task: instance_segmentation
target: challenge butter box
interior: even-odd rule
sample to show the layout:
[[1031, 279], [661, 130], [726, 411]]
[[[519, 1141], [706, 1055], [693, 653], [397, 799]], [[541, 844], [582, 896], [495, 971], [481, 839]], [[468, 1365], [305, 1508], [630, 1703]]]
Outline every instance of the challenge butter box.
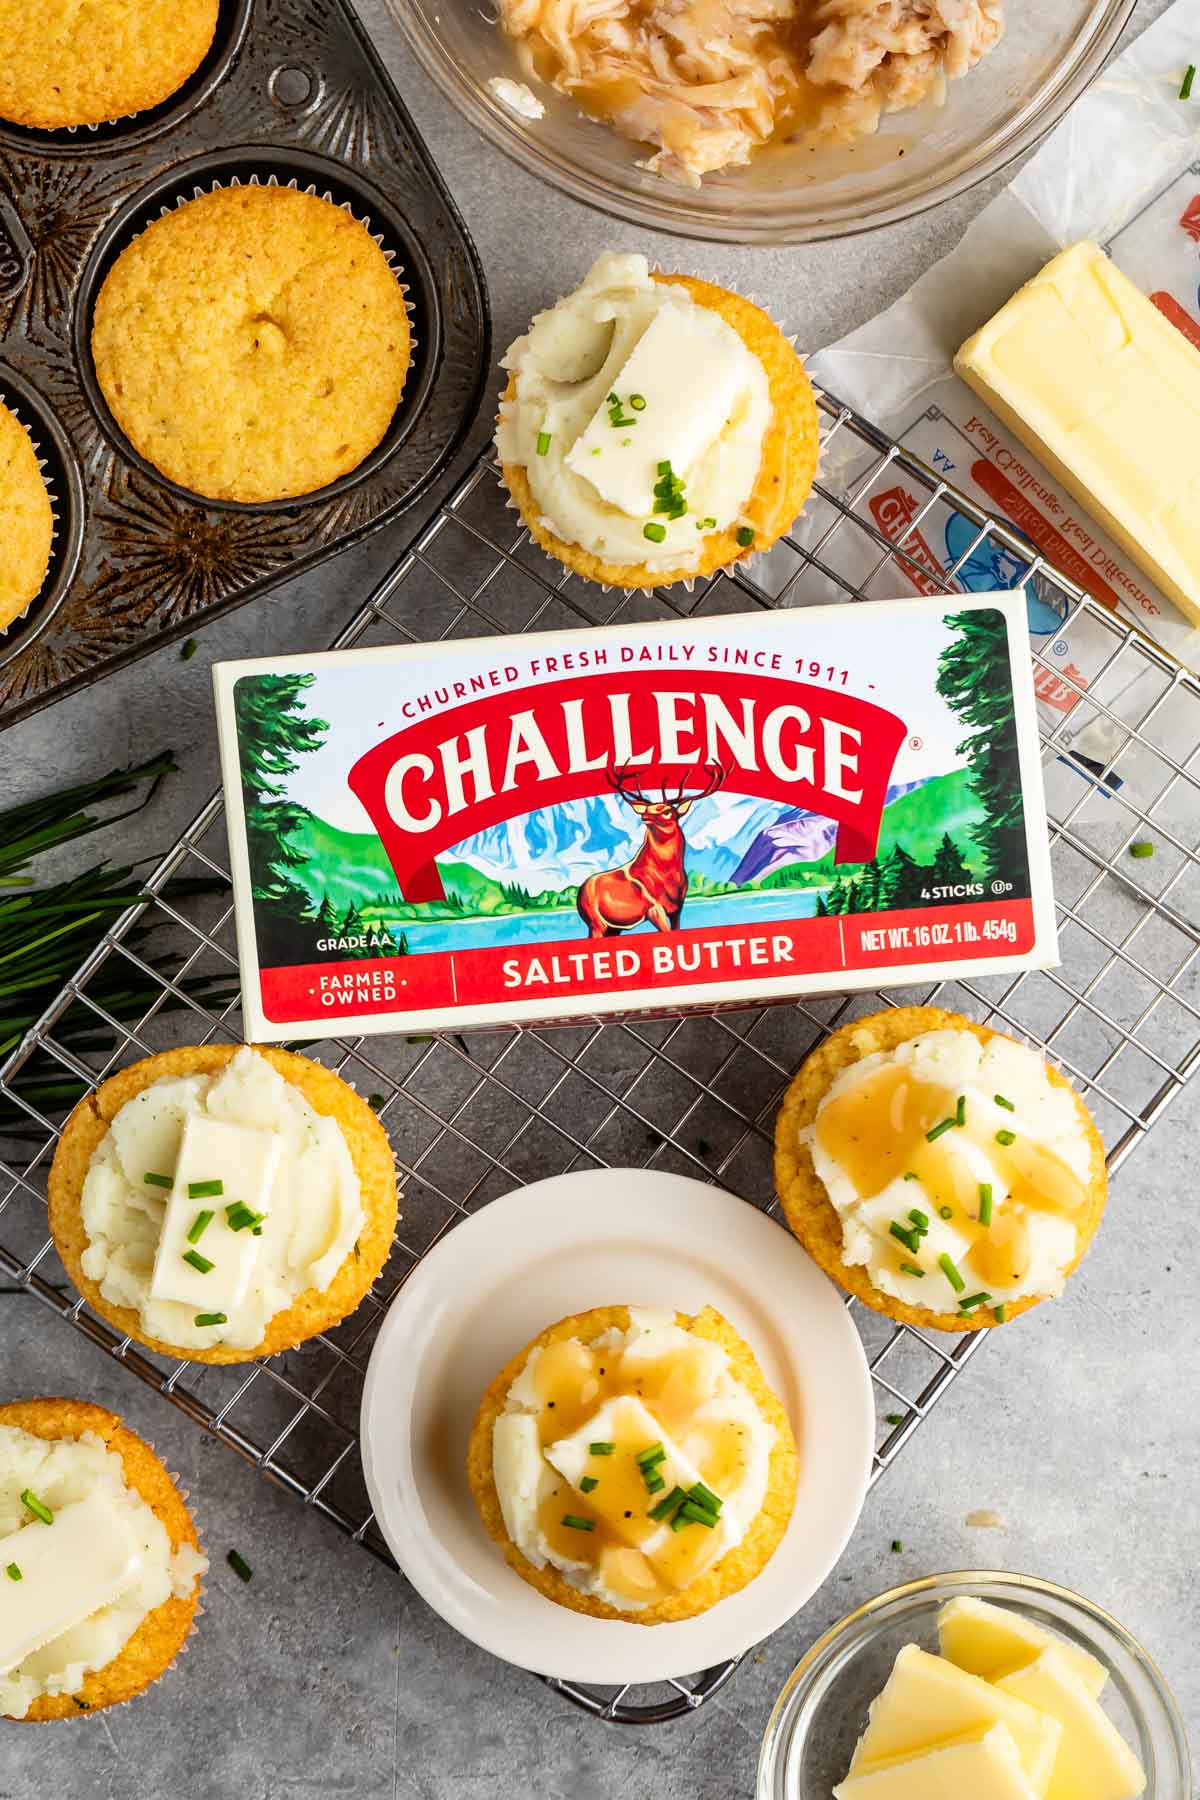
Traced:
[[708, 1007], [1043, 966], [1056, 960], [1054, 917], [1023, 595], [1003, 593], [937, 603], [919, 599], [226, 663], [214, 669], [247, 1035], [261, 1041]]

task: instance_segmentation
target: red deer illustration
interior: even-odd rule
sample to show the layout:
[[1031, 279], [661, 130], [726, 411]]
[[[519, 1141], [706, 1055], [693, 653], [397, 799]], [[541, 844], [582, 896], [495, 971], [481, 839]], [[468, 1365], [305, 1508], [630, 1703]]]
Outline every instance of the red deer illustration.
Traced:
[[685, 864], [685, 838], [679, 822], [697, 801], [714, 792], [726, 779], [726, 771], [718, 764], [705, 765], [706, 786], [685, 796], [682, 783], [672, 798], [653, 799], [628, 785], [631, 773], [628, 767], [607, 769], [608, 786], [640, 817], [644, 827], [644, 841], [635, 856], [619, 867], [595, 873], [578, 886], [577, 907], [591, 938], [618, 935], [647, 921], [663, 932], [678, 929], [688, 886]]

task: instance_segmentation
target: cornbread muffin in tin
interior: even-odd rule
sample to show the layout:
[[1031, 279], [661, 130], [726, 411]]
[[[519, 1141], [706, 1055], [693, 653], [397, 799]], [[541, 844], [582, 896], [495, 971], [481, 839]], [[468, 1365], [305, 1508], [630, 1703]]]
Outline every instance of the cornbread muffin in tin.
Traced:
[[471, 1493], [487, 1531], [519, 1577], [556, 1604], [593, 1617], [649, 1626], [696, 1617], [754, 1580], [768, 1564], [789, 1525], [795, 1501], [799, 1468], [795, 1438], [783, 1405], [767, 1383], [752, 1349], [721, 1314], [709, 1306], [693, 1317], [678, 1312], [668, 1316], [692, 1337], [709, 1341], [727, 1353], [729, 1375], [746, 1390], [773, 1436], [763, 1501], [742, 1538], [682, 1590], [637, 1610], [621, 1610], [595, 1595], [579, 1591], [555, 1566], [536, 1567], [509, 1538], [493, 1471], [493, 1438], [497, 1420], [505, 1413], [509, 1392], [534, 1352], [575, 1339], [589, 1347], [610, 1332], [629, 1332], [637, 1309], [620, 1305], [595, 1308], [566, 1318], [546, 1328], [506, 1364], [486, 1390], [470, 1435], [466, 1466]]
[[111, 1122], [125, 1105], [163, 1078], [220, 1074], [246, 1046], [210, 1044], [167, 1051], [121, 1069], [78, 1103], [65, 1125], [52, 1162], [48, 1184], [49, 1225], [56, 1248], [69, 1277], [91, 1307], [120, 1331], [162, 1354], [219, 1364], [253, 1361], [293, 1347], [338, 1323], [357, 1307], [380, 1272], [389, 1253], [399, 1213], [395, 1161], [386, 1132], [370, 1106], [341, 1078], [315, 1061], [279, 1048], [252, 1047], [317, 1113], [336, 1121], [357, 1177], [363, 1221], [358, 1236], [324, 1287], [309, 1286], [268, 1319], [262, 1340], [249, 1348], [217, 1342], [180, 1345], [148, 1335], [138, 1307], [114, 1303], [83, 1268], [90, 1241], [83, 1214], [84, 1187], [90, 1166], [108, 1136]]
[[[809, 1254], [834, 1281], [869, 1307], [900, 1322], [950, 1332], [974, 1331], [1005, 1323], [1053, 1296], [1039, 1293], [1003, 1303], [1000, 1317], [993, 1305], [981, 1305], [967, 1315], [909, 1304], [873, 1285], [864, 1266], [843, 1261], [843, 1222], [814, 1166], [810, 1144], [801, 1141], [839, 1074], [864, 1058], [934, 1032], [952, 1030], [970, 1033], [980, 1044], [1016, 1042], [961, 1015], [933, 1007], [899, 1007], [851, 1021], [837, 1029], [807, 1057], [785, 1093], [775, 1124], [774, 1181], [788, 1225]], [[1045, 1073], [1052, 1088], [1070, 1095], [1089, 1152], [1085, 1204], [1076, 1222], [1076, 1252], [1066, 1272], [1072, 1274], [1084, 1257], [1100, 1223], [1108, 1196], [1104, 1143], [1085, 1105], [1059, 1070], [1045, 1062]]]
[[0, 118], [23, 126], [48, 129], [95, 125], [155, 107], [173, 95], [199, 67], [211, 46], [218, 21], [219, 0], [91, 0], [81, 7], [78, 0], [0, 0]]
[[0, 399], [0, 634], [27, 610], [41, 592], [49, 567], [55, 524], [53, 505], [33, 441], [21, 421]]
[[310, 494], [354, 470], [384, 438], [396, 411], [411, 361], [411, 337], [404, 291], [391, 262], [368, 228], [343, 207], [297, 187], [254, 184], [213, 188], [158, 218], [124, 249], [103, 280], [92, 319], [91, 348], [97, 380], [114, 420], [136, 451], [171, 481], [207, 499], [261, 504]]
[[79, 1440], [86, 1435], [120, 1458], [124, 1485], [142, 1500], [165, 1530], [173, 1556], [182, 1552], [196, 1570], [188, 1592], [174, 1592], [147, 1613], [113, 1659], [84, 1675], [81, 1687], [74, 1693], [41, 1693], [17, 1722], [36, 1722], [79, 1717], [135, 1698], [172, 1667], [187, 1644], [200, 1610], [201, 1578], [207, 1566], [184, 1494], [149, 1444], [127, 1427], [116, 1414], [89, 1402], [47, 1396], [0, 1405], [0, 1425], [49, 1442]]
[[[793, 344], [763, 309], [745, 297], [694, 277], [651, 270], [652, 281], [684, 289], [695, 304], [707, 308], [726, 322], [763, 366], [768, 382], [772, 413], [763, 438], [757, 479], [741, 510], [742, 523], [702, 533], [698, 561], [686, 567], [670, 568], [608, 561], [558, 535], [537, 504], [525, 464], [502, 457], [502, 478], [532, 538], [551, 556], [585, 578], [612, 587], [644, 590], [679, 581], [693, 582], [770, 548], [793, 524], [808, 499], [817, 471], [820, 443], [817, 409], [811, 381]], [[514, 401], [518, 392], [515, 372], [502, 394], [502, 410]]]

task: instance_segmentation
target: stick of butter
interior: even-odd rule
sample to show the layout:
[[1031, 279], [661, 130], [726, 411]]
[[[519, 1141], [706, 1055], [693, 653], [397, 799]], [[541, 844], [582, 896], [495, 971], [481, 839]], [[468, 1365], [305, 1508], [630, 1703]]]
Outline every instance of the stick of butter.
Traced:
[[1064, 1729], [1047, 1792], [1047, 1800], [1134, 1800], [1145, 1791], [1146, 1777], [1138, 1760], [1111, 1719], [1075, 1675], [1060, 1646], [1050, 1646], [1030, 1665], [1002, 1678], [996, 1687], [1057, 1719]]
[[1055, 1645], [1092, 1696], [1098, 1696], [1106, 1684], [1107, 1672], [1100, 1662], [1083, 1649], [1060, 1640], [1014, 1610], [969, 1597], [960, 1597], [947, 1602], [939, 1611], [937, 1622], [940, 1654], [960, 1668], [991, 1682], [1031, 1663], [1045, 1649]]
[[1055, 257], [958, 351], [953, 367], [1005, 425], [1107, 531], [1160, 590], [1191, 619], [1200, 623], [1200, 354], [1094, 243], [1080, 242]]
[[851, 1763], [850, 1775], [864, 1774], [874, 1766], [945, 1745], [948, 1741], [1004, 1723], [1016, 1744], [1027, 1779], [1038, 1795], [1045, 1793], [1061, 1737], [1061, 1723], [1029, 1703], [960, 1669], [910, 1643], [900, 1650], [886, 1686], [870, 1708], [868, 1724]]
[[1002, 1723], [971, 1739], [927, 1751], [848, 1778], [834, 1790], [834, 1800], [965, 1800], [1037, 1800], [1038, 1791], [1027, 1780], [1012, 1733]]
[[51, 1526], [33, 1522], [0, 1539], [0, 1569], [16, 1568], [20, 1575], [5, 1582], [4, 1604], [0, 1608], [0, 1674], [7, 1674], [31, 1654], [118, 1598], [138, 1577], [142, 1564], [138, 1539], [126, 1513], [100, 1489], [85, 1498], [56, 1508]]

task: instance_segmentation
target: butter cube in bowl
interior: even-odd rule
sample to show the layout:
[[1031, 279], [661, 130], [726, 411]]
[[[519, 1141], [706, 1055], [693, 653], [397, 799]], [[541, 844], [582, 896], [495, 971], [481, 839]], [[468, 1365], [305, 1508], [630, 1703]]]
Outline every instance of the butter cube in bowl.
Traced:
[[758, 1774], [757, 1800], [1025, 1800], [1193, 1800], [1191, 1764], [1181, 1716], [1161, 1673], [1129, 1631], [1094, 1604], [1049, 1582], [998, 1572], [964, 1572], [927, 1578], [889, 1591], [851, 1613], [814, 1643], [783, 1688], [764, 1735]]

